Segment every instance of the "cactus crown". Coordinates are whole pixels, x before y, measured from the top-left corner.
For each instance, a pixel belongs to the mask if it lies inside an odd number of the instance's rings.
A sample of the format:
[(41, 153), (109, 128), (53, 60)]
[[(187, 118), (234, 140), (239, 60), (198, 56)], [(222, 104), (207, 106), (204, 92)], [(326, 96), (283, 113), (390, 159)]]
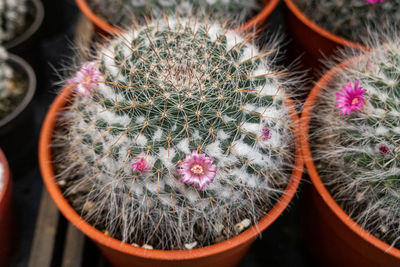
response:
[[(144, 17), (159, 17), (164, 13), (171, 15), (178, 11), (182, 16), (187, 16), (191, 14), (206, 14), (210, 13), (219, 15), (234, 14), (235, 22), (236, 20), (239, 24), (262, 8), (258, 0), (249, 0), (245, 1), (237, 0), (116, 0), (94, 0), (89, 2), (94, 10), (111, 23), (115, 25), (128, 25), (132, 22), (132, 18), (136, 19), (139, 23), (144, 23)], [(122, 14), (122, 16), (115, 16), (115, 14)]]
[[(339, 71), (331, 82), (320, 95), (314, 110), (318, 111), (313, 116), (311, 122), (311, 145), (317, 168), (323, 181), (330, 191), (334, 198), (351, 217), (367, 231), (398, 248), (400, 247), (400, 149), (400, 43), (398, 40), (385, 43), (362, 55), (354, 58), (347, 67)], [(338, 108), (349, 113), (339, 115)]]
[(0, 44), (11, 40), (20, 34), (24, 29), (26, 22), (26, 15), (27, 11), (26, 0), (4, 0), (0, 2), (0, 14), (2, 19), (0, 21)]
[(371, 30), (375, 31), (383, 27), (386, 27), (397, 23), (399, 20), (400, 0), (381, 1), (355, 0), (337, 1), (315, 0), (294, 0), (300, 9), (304, 11), (309, 18), (325, 29), (344, 38), (358, 42), (363, 42), (365, 37), (369, 36), (369, 31)]
[(294, 140), (289, 110), (285, 104), (285, 91), (292, 81), (281, 72), (274, 71), (276, 43), (267, 45), (267, 52), (262, 52), (244, 37), (215, 22), (199, 21), (195, 19), (176, 19), (166, 18), (126, 32), (104, 46), (99, 46), (92, 62), (86, 64), (69, 82), (77, 92), (68, 108), (62, 112), (59, 130), (53, 143), (60, 151), (55, 162), (58, 174), (58, 182), (73, 205), (88, 222), (123, 241), (163, 249), (181, 249), (206, 246), (232, 237), (266, 214), (287, 184), (293, 165)]

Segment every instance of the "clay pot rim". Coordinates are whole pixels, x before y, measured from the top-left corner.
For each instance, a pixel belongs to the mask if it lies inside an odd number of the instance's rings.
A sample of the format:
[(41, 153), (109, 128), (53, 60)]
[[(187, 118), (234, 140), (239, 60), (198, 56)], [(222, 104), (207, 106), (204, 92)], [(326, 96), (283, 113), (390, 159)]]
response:
[(344, 46), (350, 47), (359, 50), (367, 50), (370, 49), (366, 46), (356, 42), (348, 40), (332, 33), (319, 26), (308, 18), (298, 7), (293, 1), (294, 0), (284, 0), (285, 3), (289, 10), (303, 23), (309, 28), (318, 34), (326, 38), (339, 45)]
[(41, 1), (39, 0), (29, 0), (28, 3), (31, 2), (34, 8), (35, 8), (35, 12), (33, 20), (31, 24), (23, 33), (19, 35), (15, 38), (3, 44), (4, 47), (8, 50), (9, 50), (19, 45), (27, 40), (37, 32), (41, 25), (44, 19), (44, 7)]
[(354, 57), (337, 65), (327, 72), (315, 85), (307, 98), (301, 115), (300, 124), (301, 146), (301, 150), (303, 153), (303, 158), (307, 171), (316, 190), (325, 203), (340, 220), (343, 223), (355, 233), (367, 242), (382, 251), (396, 258), (400, 259), (400, 250), (379, 239), (364, 229), (351, 218), (337, 203), (333, 198), (323, 183), (314, 164), (311, 152), (310, 145), (308, 138), (309, 134), (309, 128), (310, 118), (314, 104), (317, 98), (324, 88), (340, 70), (348, 66), (351, 62), (358, 57)]
[(2, 119), (0, 119), (0, 129), (6, 125), (11, 122), (23, 112), (32, 100), (36, 90), (36, 76), (32, 68), (25, 60), (20, 57), (10, 53), (8, 53), (8, 57), (7, 62), (11, 63), (10, 67), (16, 71), (13, 65), (17, 65), (21, 67), (25, 72), (27, 80), (27, 91), (23, 99), (13, 111), (8, 114)]
[[(39, 163), (44, 183), (52, 198), (64, 216), (81, 231), (97, 243), (117, 251), (137, 257), (160, 260), (187, 260), (200, 258), (222, 253), (251, 241), (255, 239), (258, 235), (277, 219), (286, 208), (296, 192), (302, 176), (304, 165), (300, 148), (300, 136), (297, 131), (297, 127), (294, 129), (296, 148), (294, 167), (291, 177), (285, 190), (278, 202), (274, 206), (258, 223), (240, 234), (228, 240), (216, 244), (201, 248), (180, 251), (174, 250), (167, 251), (161, 250), (150, 250), (134, 246), (105, 235), (85, 221), (79, 216), (64, 197), (61, 191), (55, 181), (54, 174), (51, 162), (51, 151), (50, 144), (55, 124), (59, 109), (65, 105), (69, 96), (72, 92), (72, 88), (65, 88), (56, 99), (50, 108), (46, 116), (42, 129), (39, 142)], [(299, 117), (291, 101), (288, 98), (286, 102), (292, 111), (292, 119), (297, 125)]]
[(2, 165), (3, 169), (3, 178), (2, 176), (3, 182), (2, 188), (0, 191), (0, 206), (2, 205), (1, 202), (2, 203), (6, 194), (7, 188), (9, 187), (10, 179), (10, 171), (9, 167), (8, 162), (3, 151), (0, 148), (0, 164)]
[[(117, 27), (111, 25), (107, 22), (95, 14), (91, 9), (87, 3), (87, 0), (75, 0), (79, 8), (82, 12), (94, 25), (108, 33), (113, 34), (121, 33), (121, 29)], [(240, 32), (248, 30), (266, 20), (276, 7), (279, 4), (280, 0), (270, 0), (259, 13), (246, 22), (246, 23), (235, 29)], [(262, 1), (266, 2), (269, 0), (264, 0)]]

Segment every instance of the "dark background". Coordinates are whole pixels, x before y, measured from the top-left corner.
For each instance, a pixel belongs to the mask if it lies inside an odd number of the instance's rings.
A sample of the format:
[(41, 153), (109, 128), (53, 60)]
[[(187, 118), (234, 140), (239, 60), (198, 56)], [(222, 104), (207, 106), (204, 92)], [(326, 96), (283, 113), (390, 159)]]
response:
[[(36, 52), (40, 59), (34, 63), (38, 81), (37, 90), (33, 103), (34, 129), (23, 129), (31, 132), (34, 137), (27, 146), (23, 147), (18, 143), (15, 149), (24, 154), (22, 159), (11, 166), (13, 175), (13, 197), (16, 220), (16, 248), (10, 266), (15, 267), (21, 267), (28, 266), (29, 259), (43, 185), (37, 161), (37, 142), (41, 125), (47, 110), (60, 88), (57, 84), (63, 66), (68, 65), (73, 55), (73, 44), (77, 21), (80, 14), (73, 0), (43, 0), (45, 7), (45, 20), (42, 26), (40, 34), (39, 48)], [(273, 223), (253, 245), (239, 267), (276, 266), (314, 266), (311, 256), (306, 247), (302, 215), (305, 208), (303, 204), (304, 192), (309, 183), (307, 179), (304, 178), (297, 194), (288, 208), (277, 221)], [(83, 266), (95, 266), (101, 255), (90, 241), (86, 240)], [(272, 15), (270, 29), (272, 31), (279, 30), (285, 34), (285, 28), (281, 3), (279, 7)], [(66, 220), (62, 217), (58, 231), (65, 231)], [(62, 251), (63, 239), (56, 241), (56, 251)], [(60, 252), (53, 260), (53, 266), (59, 266)], [(265, 39), (270, 35), (265, 34)]]

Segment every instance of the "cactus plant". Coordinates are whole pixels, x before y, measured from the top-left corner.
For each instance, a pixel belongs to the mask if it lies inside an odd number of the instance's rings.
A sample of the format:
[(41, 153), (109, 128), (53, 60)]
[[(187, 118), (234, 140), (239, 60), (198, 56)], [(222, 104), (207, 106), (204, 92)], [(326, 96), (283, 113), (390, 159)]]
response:
[[(178, 11), (183, 17), (192, 14), (190, 13), (209, 14), (217, 14), (225, 16), (227, 13), (234, 17), (239, 24), (250, 16), (257, 12), (262, 7), (258, 0), (250, 0), (246, 1), (236, 0), (154, 0), (94, 0), (89, 2), (93, 10), (112, 24), (117, 25), (129, 25), (132, 21), (132, 17), (139, 22), (144, 22), (145, 17), (160, 17), (164, 12), (171, 15)], [(114, 14), (123, 14), (118, 16)]]
[(23, 79), (19, 79), (18, 75), (7, 62), (8, 55), (6, 51), (3, 47), (0, 47), (0, 120), (5, 117), (15, 109), (22, 100), (27, 90), (26, 84)]
[(243, 36), (215, 22), (203, 21), (192, 18), (167, 18), (163, 20), (155, 20), (120, 35), (109, 43), (99, 45), (90, 62), (80, 63), (80, 70), (67, 82), (74, 92), (69, 105), (61, 114), (52, 144), (54, 148), (54, 164), (57, 182), (74, 208), (93, 226), (122, 241), (147, 248), (182, 250), (210, 245), (233, 237), (265, 216), (286, 187), (293, 167), (295, 145), (289, 108), (285, 104), (287, 90), (297, 81), (282, 71), (275, 71), (277, 44), (274, 38), (263, 53), (250, 42), (251, 36)]
[(343, 0), (337, 1), (315, 0), (293, 0), (304, 13), (313, 21), (325, 29), (344, 38), (358, 42), (363, 42), (371, 30), (375, 31), (383, 27), (392, 25), (398, 22), (400, 18), (400, 0), (392, 0), (388, 1), (380, 0)]
[(400, 40), (384, 42), (367, 52), (352, 59), (345, 68), (340, 69), (320, 95), (314, 108), (315, 112), (311, 120), (311, 134), (310, 139), (312, 155), (321, 178), (333, 197), (350, 217), (366, 230), (391, 245), (400, 248), (400, 122)]
[(4, 43), (13, 39), (20, 34), (25, 30), (27, 13), (27, 0), (4, 0), (0, 2), (0, 12), (1, 16), (0, 25), (0, 43)]

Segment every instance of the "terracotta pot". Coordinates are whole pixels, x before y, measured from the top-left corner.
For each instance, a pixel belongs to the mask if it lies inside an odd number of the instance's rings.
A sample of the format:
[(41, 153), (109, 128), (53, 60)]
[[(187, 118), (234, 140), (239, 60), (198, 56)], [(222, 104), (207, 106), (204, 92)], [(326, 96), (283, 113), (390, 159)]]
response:
[(308, 97), (303, 110), (300, 128), (302, 139), (302, 149), (304, 158), (308, 173), (314, 186), (310, 193), (309, 208), (310, 212), (308, 220), (311, 235), (309, 236), (312, 245), (311, 248), (314, 252), (321, 262), (322, 266), (400, 266), (400, 250), (392, 247), (388, 244), (375, 237), (365, 230), (349, 217), (335, 201), (330, 194), (321, 179), (314, 164), (308, 139), (310, 118), (313, 108), (315, 102), (320, 93), (338, 72), (342, 68), (349, 64), (350, 60), (336, 66), (324, 75), (312, 90)]
[[(73, 224), (96, 243), (107, 259), (115, 266), (186, 266), (194, 267), (199, 266), (234, 266), (238, 264), (260, 232), (264, 230), (280, 216), (290, 202), (296, 191), (302, 176), (303, 164), (301, 153), (299, 149), (300, 141), (298, 134), (296, 132), (296, 150), (295, 167), (293, 171), (288, 185), (280, 199), (264, 218), (261, 219), (256, 226), (251, 227), (239, 235), (223, 242), (202, 248), (190, 250), (180, 251), (149, 250), (132, 246), (105, 235), (101, 232), (82, 219), (70, 205), (55, 182), (50, 144), (59, 110), (66, 105), (71, 89), (66, 88), (62, 92), (56, 99), (50, 109), (45, 119), (40, 138), (39, 149), (39, 159), (40, 167), (44, 182), (51, 196), (58, 207), (65, 217)], [(297, 121), (298, 117), (296, 112), (289, 99), (287, 102), (291, 108), (293, 121)]]
[(318, 61), (332, 55), (337, 48), (350, 47), (356, 49), (368, 49), (367, 47), (360, 44), (340, 37), (322, 28), (308, 18), (297, 6), (292, 0), (284, 0), (287, 7), (285, 13), (289, 32), (294, 42), (293, 44), (292, 55), (296, 57), (301, 56), (305, 67), (314, 68), (319, 68), (323, 65)]
[(5, 266), (12, 254), (14, 246), (13, 229), (13, 224), (12, 199), (12, 185), (11, 174), (9, 168), (8, 163), (3, 153), (0, 148), (0, 163), (3, 168), (3, 183), (2, 188), (0, 191), (0, 266)]
[[(81, 11), (93, 24), (96, 32), (100, 35), (104, 35), (115, 34), (121, 31), (121, 29), (117, 27), (111, 25), (107, 22), (98, 16), (92, 11), (87, 2), (88, 0), (76, 0), (77, 5)], [(256, 26), (261, 28), (262, 26), (269, 16), (274, 10), (279, 3), (279, 0), (263, 0), (265, 4), (264, 8), (258, 14), (241, 26), (235, 29), (239, 31), (244, 31), (252, 28)]]

